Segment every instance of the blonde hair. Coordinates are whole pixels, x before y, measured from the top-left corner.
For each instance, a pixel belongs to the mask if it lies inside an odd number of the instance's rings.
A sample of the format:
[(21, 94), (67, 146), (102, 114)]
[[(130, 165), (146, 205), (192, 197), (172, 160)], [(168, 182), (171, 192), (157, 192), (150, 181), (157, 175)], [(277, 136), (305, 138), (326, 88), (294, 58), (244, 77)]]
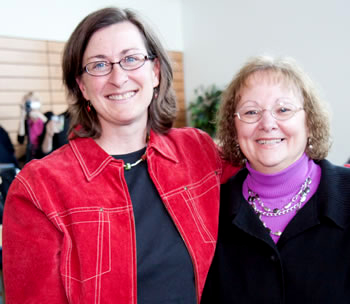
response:
[(239, 148), (237, 138), (237, 131), (235, 125), (235, 114), (237, 105), (240, 100), (240, 93), (242, 88), (247, 85), (247, 79), (252, 75), (256, 73), (268, 73), (272, 76), (276, 76), (279, 82), (283, 82), (288, 85), (292, 85), (299, 90), (304, 102), (304, 109), (306, 116), (306, 122), (309, 133), (309, 140), (312, 145), (312, 150), (308, 144), (305, 151), (310, 158), (316, 160), (324, 159), (328, 154), (331, 145), (330, 130), (330, 116), (325, 103), (320, 97), (316, 89), (315, 85), (309, 77), (298, 65), (295, 60), (289, 57), (277, 58), (266, 56), (256, 56), (248, 60), (236, 74), (224, 93), (221, 105), (218, 114), (218, 139), (221, 146), (223, 158), (236, 165), (241, 165), (245, 162), (245, 157)]

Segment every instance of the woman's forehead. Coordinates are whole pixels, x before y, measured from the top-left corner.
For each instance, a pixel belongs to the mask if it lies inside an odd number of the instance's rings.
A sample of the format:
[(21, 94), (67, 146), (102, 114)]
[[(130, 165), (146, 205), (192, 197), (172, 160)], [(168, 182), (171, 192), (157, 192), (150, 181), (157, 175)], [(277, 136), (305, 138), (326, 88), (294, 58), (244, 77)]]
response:
[(277, 84), (286, 89), (292, 90), (295, 95), (300, 96), (301, 92), (299, 88), (296, 84), (295, 81), (285, 74), (279, 71), (267, 70), (262, 71), (258, 71), (253, 73), (246, 78), (239, 91), (242, 93), (242, 90), (252, 88), (258, 84), (262, 84), (275, 85)]

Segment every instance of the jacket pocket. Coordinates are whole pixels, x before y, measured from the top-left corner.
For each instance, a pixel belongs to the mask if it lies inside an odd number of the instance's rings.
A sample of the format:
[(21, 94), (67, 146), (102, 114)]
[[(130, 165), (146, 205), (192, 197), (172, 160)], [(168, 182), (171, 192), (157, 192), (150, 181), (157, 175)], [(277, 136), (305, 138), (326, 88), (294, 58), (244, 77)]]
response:
[(80, 282), (84, 282), (105, 274), (111, 271), (110, 232), (110, 223), (108, 213), (104, 212), (103, 208), (93, 207), (87, 208), (75, 208), (66, 211), (60, 215), (61, 223), (61, 227), (64, 233), (65, 237), (62, 253), (62, 262), (61, 267), (62, 275)]
[(179, 223), (187, 223), (187, 227), (192, 227), (192, 233), (194, 230), (198, 231), (200, 237), (204, 243), (215, 243), (217, 238), (218, 215), (219, 209), (220, 181), (216, 172), (212, 172), (200, 180), (196, 182), (183, 186), (182, 190), (177, 190), (176, 193), (172, 192), (165, 196), (165, 199), (168, 203), (170, 208), (170, 212), (175, 214), (175, 218), (179, 219)]

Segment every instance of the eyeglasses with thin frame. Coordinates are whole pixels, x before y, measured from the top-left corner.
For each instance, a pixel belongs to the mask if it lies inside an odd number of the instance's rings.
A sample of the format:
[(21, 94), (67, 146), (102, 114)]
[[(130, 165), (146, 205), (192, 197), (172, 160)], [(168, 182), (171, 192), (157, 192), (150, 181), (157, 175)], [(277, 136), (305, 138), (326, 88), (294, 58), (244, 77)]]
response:
[(115, 64), (119, 64), (122, 69), (126, 71), (130, 71), (135, 70), (143, 66), (147, 60), (153, 61), (157, 57), (153, 55), (135, 54), (131, 54), (133, 55), (128, 55), (124, 57), (118, 62), (102, 61), (96, 61), (88, 63), (84, 66), (82, 72), (86, 72), (90, 75), (95, 76), (103, 76), (107, 75), (111, 73)]
[(248, 105), (244, 106), (237, 111), (234, 115), (238, 117), (243, 122), (251, 124), (260, 121), (263, 115), (264, 111), (269, 111), (273, 118), (277, 120), (282, 121), (287, 120), (291, 118), (299, 111), (304, 109), (303, 107), (299, 107), (291, 103), (284, 99), (278, 99), (271, 109), (263, 109), (254, 101), (247, 101)]

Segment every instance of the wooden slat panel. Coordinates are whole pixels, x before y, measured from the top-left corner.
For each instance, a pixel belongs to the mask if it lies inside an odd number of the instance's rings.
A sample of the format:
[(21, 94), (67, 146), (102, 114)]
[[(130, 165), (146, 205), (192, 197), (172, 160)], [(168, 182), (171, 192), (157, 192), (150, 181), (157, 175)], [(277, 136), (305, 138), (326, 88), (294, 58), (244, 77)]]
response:
[(62, 53), (64, 48), (65, 43), (64, 42), (52, 41), (48, 41), (47, 45), (48, 49), (48, 52), (55, 53)]
[(42, 105), (41, 109), (42, 113), (45, 113), (51, 111), (49, 112), (53, 112), (53, 105), (51, 104), (46, 104)]
[(47, 53), (35, 52), (29, 52), (17, 51), (0, 49), (0, 63), (4, 63), (25, 64), (33, 64), (44, 65), (48, 63), (47, 57)]
[(54, 104), (53, 107), (53, 112), (56, 114), (60, 114), (66, 111), (68, 107), (67, 104)]
[(173, 87), (175, 91), (184, 91), (184, 83), (182, 82), (173, 82)]
[(0, 37), (0, 48), (3, 49), (9, 49), (26, 50), (35, 51), (46, 52), (47, 46), (46, 41), (38, 40), (22, 39), (6, 37)]
[(181, 100), (177, 98), (177, 109), (183, 111), (185, 110), (185, 105), (183, 101), (184, 100)]
[(20, 116), (20, 107), (17, 105), (13, 105), (9, 106), (0, 106), (0, 119), (4, 119), (17, 118)]
[(11, 78), (3, 78), (1, 79), (0, 80), (0, 90), (3, 91), (15, 91), (19, 90), (23, 91), (47, 91), (49, 88), (49, 80), (47, 79), (43, 79)]
[(52, 98), (52, 103), (62, 103), (62, 101), (66, 102), (67, 104), (67, 97), (65, 91), (56, 91), (58, 92), (53, 92), (51, 96)]
[[(172, 63), (172, 67), (173, 71), (174, 74), (178, 72), (182, 74), (183, 74), (183, 67), (182, 63), (174, 62), (176, 63)], [(176, 77), (175, 74), (174, 77)]]
[[(25, 90), (19, 90), (17, 91), (11, 91), (13, 92), (7, 91), (0, 91), (0, 105), (7, 105), (18, 104), (18, 105), (22, 103), (23, 96), (29, 91)], [(41, 91), (40, 94), (37, 94), (42, 102), (45, 103), (50, 102), (50, 94), (49, 92)]]
[(21, 77), (42, 78), (47, 78), (49, 75), (48, 71), (48, 67), (43, 65), (28, 65), (8, 64), (0, 64), (0, 77)]
[(186, 111), (179, 111), (178, 110), (176, 119), (174, 123), (174, 127), (183, 127), (187, 125), (186, 118)]
[(56, 65), (61, 66), (62, 56), (60, 53), (49, 53), (48, 56), (49, 54), (48, 58), (48, 62), (51, 64), (49, 65)]
[(181, 89), (181, 91), (184, 85), (183, 79), (175, 78), (173, 80), (173, 84), (175, 87), (175, 84), (179, 85)]
[(179, 80), (183, 81), (184, 80), (183, 77), (183, 72), (181, 71), (174, 71), (173, 75), (173, 79), (175, 80)]
[(168, 54), (172, 61), (179, 62), (183, 62), (183, 56), (182, 52), (173, 51), (169, 51)]
[(62, 79), (62, 70), (61, 66), (56, 66), (56, 65), (54, 66), (49, 66), (49, 72), (50, 78), (53, 78)]
[(183, 101), (184, 101), (184, 92), (182, 91), (177, 91), (176, 94), (177, 99)]
[(50, 82), (51, 90), (56, 91), (60, 91), (64, 92), (65, 88), (64, 87), (61, 79), (51, 79)]
[(17, 132), (19, 125), (19, 120), (17, 119), (3, 119), (1, 120), (1, 124), (4, 128), (4, 125), (6, 130), (8, 132)]

